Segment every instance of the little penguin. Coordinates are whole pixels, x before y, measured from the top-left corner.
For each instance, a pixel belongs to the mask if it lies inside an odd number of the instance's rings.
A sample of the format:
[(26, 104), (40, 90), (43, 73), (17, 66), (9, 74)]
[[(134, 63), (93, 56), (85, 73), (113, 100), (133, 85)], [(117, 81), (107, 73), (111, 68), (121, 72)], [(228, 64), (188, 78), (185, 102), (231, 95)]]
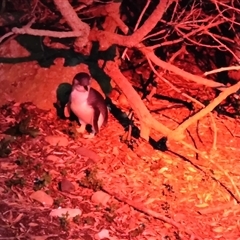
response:
[(90, 76), (86, 72), (77, 73), (73, 79), (72, 86), (72, 90), (71, 92), (68, 106), (78, 119), (81, 126), (78, 131), (82, 133), (84, 132), (87, 124), (90, 124), (92, 127), (92, 133), (88, 136), (84, 136), (90, 138), (98, 133), (101, 127), (106, 125), (108, 120), (108, 111), (107, 106), (103, 97), (99, 92), (90, 86), (91, 80)]

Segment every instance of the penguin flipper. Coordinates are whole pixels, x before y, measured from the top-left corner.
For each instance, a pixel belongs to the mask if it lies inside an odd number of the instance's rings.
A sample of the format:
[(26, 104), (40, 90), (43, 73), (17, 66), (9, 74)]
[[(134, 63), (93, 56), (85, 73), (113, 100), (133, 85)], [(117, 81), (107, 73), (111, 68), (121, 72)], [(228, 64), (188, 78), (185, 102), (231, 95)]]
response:
[(69, 102), (65, 105), (64, 110), (64, 116), (68, 118), (70, 117), (70, 113), (71, 111), (70, 106), (70, 102)]
[(99, 131), (98, 122), (100, 114), (100, 110), (98, 108), (94, 108), (93, 118), (93, 122), (92, 126), (93, 130), (95, 133), (96, 135)]

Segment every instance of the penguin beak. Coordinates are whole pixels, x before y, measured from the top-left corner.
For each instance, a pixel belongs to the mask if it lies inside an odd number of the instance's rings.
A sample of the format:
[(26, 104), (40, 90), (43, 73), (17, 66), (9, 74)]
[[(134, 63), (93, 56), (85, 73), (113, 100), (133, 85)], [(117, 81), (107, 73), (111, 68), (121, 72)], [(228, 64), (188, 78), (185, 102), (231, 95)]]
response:
[(87, 92), (88, 90), (88, 86), (84, 86), (84, 88)]

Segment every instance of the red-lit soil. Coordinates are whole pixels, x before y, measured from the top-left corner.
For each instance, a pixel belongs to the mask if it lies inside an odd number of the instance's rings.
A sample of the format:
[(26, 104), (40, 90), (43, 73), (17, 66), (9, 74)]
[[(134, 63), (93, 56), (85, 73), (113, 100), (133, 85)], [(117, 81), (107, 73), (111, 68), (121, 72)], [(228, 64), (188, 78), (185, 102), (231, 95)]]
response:
[[(229, 117), (219, 116), (214, 111), (213, 115), (217, 130), (216, 149), (212, 149), (213, 141), (213, 125), (209, 116), (202, 119), (196, 124), (189, 127), (185, 140), (202, 151), (206, 151), (205, 158), (199, 157), (192, 151), (175, 142), (171, 142), (167, 145), (172, 152), (162, 152), (152, 149), (146, 142), (139, 142), (134, 151), (130, 150), (125, 144), (120, 142), (120, 137), (124, 132), (123, 127), (110, 115), (108, 126), (93, 139), (84, 139), (80, 137), (73, 139), (66, 133), (69, 128), (69, 122), (57, 119), (54, 110), (50, 111), (41, 110), (28, 103), (22, 111), (22, 105), (17, 104), (13, 105), (9, 104), (0, 110), (1, 132), (7, 129), (12, 123), (30, 115), (30, 124), (39, 129), (41, 134), (34, 138), (27, 136), (18, 137), (10, 144), (11, 154), (0, 159), (0, 239), (97, 239), (97, 234), (104, 229), (109, 231), (110, 238), (101, 239), (196, 239), (240, 239), (240, 231), (239, 220), (240, 208), (235, 199), (240, 200), (239, 185), (240, 164), (239, 160), (240, 148), (240, 128), (239, 121)], [(163, 110), (153, 113), (156, 118), (172, 130), (187, 117), (191, 112), (184, 107), (158, 99), (158, 108)], [(110, 192), (112, 197), (108, 203), (108, 207), (95, 203), (91, 200), (94, 190), (77, 185), (77, 181), (84, 177), (86, 169), (95, 170), (97, 179), (102, 185), (104, 190)], [(34, 180), (42, 180), (46, 174), (52, 177), (42, 189), (54, 199), (54, 205), (49, 208), (45, 208), (39, 203), (30, 199), (30, 195), (34, 192)], [(51, 209), (59, 207), (78, 208), (82, 210), (82, 214), (77, 221), (58, 219), (49, 217)], [(207, 91), (202, 87), (194, 86), (190, 82), (178, 85), (184, 90), (189, 84), (188, 92), (195, 96), (201, 95), (200, 99), (213, 99), (212, 92)], [(76, 151), (81, 145), (96, 152), (101, 159), (96, 162), (92, 161), (87, 157), (76, 156)], [(52, 146), (45, 141), (45, 137), (50, 135), (65, 136), (68, 140), (67, 147)], [(61, 192), (58, 188), (58, 183), (64, 178), (75, 184), (75, 191), (68, 193)], [(158, 93), (170, 96), (180, 97), (167, 87), (162, 86)], [(25, 179), (21, 187), (18, 181), (15, 185), (11, 179)], [(170, 219), (172, 223), (160, 220), (161, 216), (165, 216)], [(163, 136), (153, 132), (154, 139), (158, 139)], [(56, 79), (63, 73), (54, 72)], [(145, 210), (143, 212), (137, 211), (134, 207)], [(1, 134), (1, 138), (6, 135)]]

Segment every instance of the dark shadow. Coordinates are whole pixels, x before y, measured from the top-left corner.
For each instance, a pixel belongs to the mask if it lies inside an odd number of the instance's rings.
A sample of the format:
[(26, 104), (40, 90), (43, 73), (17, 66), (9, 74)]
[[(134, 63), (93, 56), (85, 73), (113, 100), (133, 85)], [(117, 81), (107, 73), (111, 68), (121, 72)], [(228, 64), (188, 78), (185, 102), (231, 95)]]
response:
[[(138, 127), (134, 125), (134, 124), (130, 118), (123, 112), (114, 104), (112, 102), (110, 98), (106, 98), (106, 102), (110, 110), (110, 112), (120, 124), (124, 127), (124, 128), (126, 132), (131, 124), (132, 128), (132, 133), (131, 133), (133, 138), (138, 139), (140, 138), (140, 131)], [(161, 140), (157, 142), (153, 139), (150, 136), (149, 141), (149, 143), (154, 149), (162, 151), (166, 151), (167, 149), (166, 143), (167, 139), (166, 138), (162, 138)]]
[[(160, 100), (165, 100), (171, 103), (175, 103), (183, 105), (185, 107), (191, 111), (194, 109), (193, 104), (192, 102), (188, 102), (180, 99), (166, 96), (159, 94), (154, 94), (153, 97)], [(151, 92), (147, 91), (145, 92), (144, 93), (144, 97), (145, 97)], [(137, 91), (142, 91), (142, 89), (135, 87), (133, 88)], [(159, 110), (157, 109), (150, 112), (155, 112)], [(142, 98), (143, 100), (143, 97)]]
[(181, 104), (187, 108), (187, 109), (192, 110), (194, 109), (193, 104), (192, 102), (188, 102), (180, 99), (175, 98), (162, 95), (158, 94), (156, 94), (152, 97), (155, 97), (157, 99), (166, 100), (172, 103), (176, 103)]
[(70, 83), (62, 83), (57, 87), (56, 94), (57, 102), (56, 102), (53, 104), (56, 110), (56, 113), (58, 117), (62, 119), (66, 119), (64, 112), (64, 109), (69, 100), (70, 94), (71, 94), (72, 86)]
[[(92, 47), (90, 55), (91, 57), (91, 62), (90, 60), (88, 65), (90, 73), (90, 74), (99, 84), (104, 93), (107, 94), (111, 92), (111, 85), (110, 83), (111, 79), (103, 70), (107, 61), (114, 61), (114, 60), (116, 56), (116, 46), (114, 45), (110, 47), (104, 51), (99, 51), (99, 44), (98, 42), (94, 42)], [(103, 66), (101, 67), (99, 67), (98, 60), (100, 59), (104, 60)]]
[(65, 60), (64, 66), (74, 66), (85, 62), (89, 59), (83, 55), (80, 54), (75, 52), (72, 48), (68, 49), (56, 49), (50, 48), (46, 46), (41, 42), (43, 38), (38, 36), (24, 35), (20, 35), (15, 38), (15, 40), (29, 52), (30, 52), (30, 56), (26, 57), (10, 58), (4, 57), (0, 57), (0, 62), (3, 63), (13, 63), (13, 64), (17, 63), (33, 61), (37, 61), (40, 66), (45, 68), (49, 68), (50, 66), (54, 64), (54, 60), (57, 58), (64, 58)]
[[(108, 49), (104, 51), (99, 51), (99, 47), (98, 43), (94, 43), (89, 57), (82, 54), (75, 52), (73, 48), (67, 49), (56, 49), (45, 46), (42, 42), (43, 38), (38, 36), (24, 35), (19, 35), (14, 39), (29, 52), (30, 52), (30, 56), (26, 57), (10, 58), (4, 57), (0, 57), (0, 63), (10, 63), (14, 64), (17, 63), (33, 61), (37, 61), (40, 66), (44, 68), (48, 68), (53, 65), (56, 58), (64, 58), (64, 66), (75, 66), (81, 63), (88, 65), (91, 76), (98, 82), (102, 89), (105, 94), (110, 93), (111, 89), (110, 81), (110, 77), (103, 71), (106, 61), (114, 60), (116, 53), (116, 46), (112, 46)], [(100, 68), (98, 64), (98, 59), (102, 59), (104, 62), (103, 66)], [(67, 43), (70, 40), (65, 40)]]

